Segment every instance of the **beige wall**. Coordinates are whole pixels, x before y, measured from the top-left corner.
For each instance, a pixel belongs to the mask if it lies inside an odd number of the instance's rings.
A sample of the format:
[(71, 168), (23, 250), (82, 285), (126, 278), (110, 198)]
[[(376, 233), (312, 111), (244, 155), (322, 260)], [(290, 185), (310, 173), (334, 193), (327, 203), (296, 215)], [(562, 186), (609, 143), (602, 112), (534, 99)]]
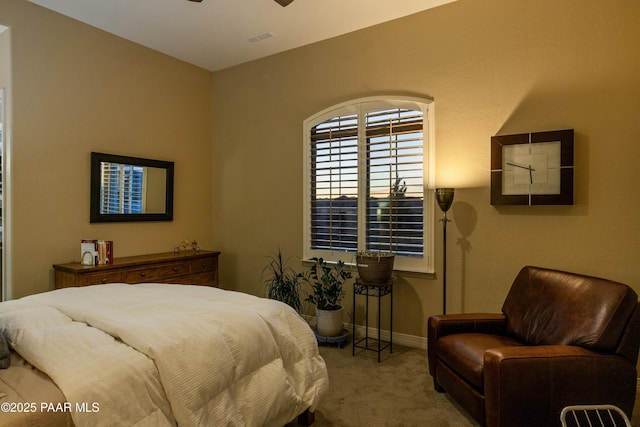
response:
[[(640, 270), (636, 264), (640, 249), (639, 195), (640, 169), (640, 50), (637, 45), (640, 38), (640, 2), (629, 0), (606, 2), (599, 0), (459, 0), (453, 4), (213, 74), (214, 172), (214, 246), (223, 252), (222, 276), (226, 286), (263, 295), (260, 274), (267, 256), (281, 247), (286, 255), (298, 258), (302, 256), (303, 162), (302, 120), (331, 105), (354, 98), (379, 94), (425, 95), (435, 98), (436, 118), (437, 185), (457, 187), (448, 234), (449, 311), (498, 311), (512, 280), (522, 265), (531, 264), (602, 276), (629, 283), (640, 292)], [(575, 205), (566, 207), (492, 207), (489, 202), (489, 147), (491, 135), (563, 129), (575, 128)], [(441, 311), (441, 268), (434, 279), (400, 274), (396, 289), (396, 331), (425, 337), (425, 317)], [(437, 223), (437, 264), (441, 264), (441, 226)]]
[(10, 63), (10, 31), (7, 29), (0, 26), (0, 88), (8, 89), (10, 78), (10, 71), (9, 67)]
[[(116, 37), (24, 1), (0, 0), (0, 24), (11, 27), (13, 90), (13, 138), (11, 144), (12, 196), (9, 213), (12, 219), (11, 257), (13, 298), (54, 288), (51, 264), (79, 260), (79, 241), (84, 238), (113, 240), (116, 256), (169, 251), (186, 237), (198, 239), (204, 249), (212, 246), (211, 200), (211, 73)], [(169, 223), (89, 224), (89, 172), (91, 151), (175, 161), (175, 198), (174, 221)]]
[(166, 213), (166, 189), (167, 171), (160, 168), (148, 167), (145, 168), (146, 174), (146, 184), (144, 192), (145, 207), (144, 208), (147, 213)]

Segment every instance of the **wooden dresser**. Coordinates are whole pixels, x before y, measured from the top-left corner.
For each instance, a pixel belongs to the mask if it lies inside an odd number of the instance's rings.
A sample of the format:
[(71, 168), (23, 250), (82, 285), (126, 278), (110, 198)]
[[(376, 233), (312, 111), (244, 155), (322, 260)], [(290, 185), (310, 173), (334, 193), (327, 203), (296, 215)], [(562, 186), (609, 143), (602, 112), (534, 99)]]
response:
[(128, 283), (132, 284), (148, 282), (188, 284), (212, 286), (218, 287), (218, 261), (219, 251), (184, 251), (177, 254), (173, 252), (116, 258), (111, 265), (88, 266), (77, 263), (59, 264), (53, 265), (55, 273), (55, 289), (61, 288), (111, 283)]

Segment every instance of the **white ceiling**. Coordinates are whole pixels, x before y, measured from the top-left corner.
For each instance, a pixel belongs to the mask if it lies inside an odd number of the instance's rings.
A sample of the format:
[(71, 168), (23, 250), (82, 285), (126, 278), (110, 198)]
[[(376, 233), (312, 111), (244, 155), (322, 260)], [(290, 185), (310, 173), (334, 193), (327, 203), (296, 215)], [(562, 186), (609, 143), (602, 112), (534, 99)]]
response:
[[(214, 71), (333, 37), (432, 8), (456, 0), (296, 0), (285, 8), (270, 0), (204, 0), (200, 3), (183, 0), (28, 0), (34, 3), (153, 49), (209, 70)], [(249, 43), (250, 38), (260, 38), (266, 34), (272, 35), (256, 43)]]

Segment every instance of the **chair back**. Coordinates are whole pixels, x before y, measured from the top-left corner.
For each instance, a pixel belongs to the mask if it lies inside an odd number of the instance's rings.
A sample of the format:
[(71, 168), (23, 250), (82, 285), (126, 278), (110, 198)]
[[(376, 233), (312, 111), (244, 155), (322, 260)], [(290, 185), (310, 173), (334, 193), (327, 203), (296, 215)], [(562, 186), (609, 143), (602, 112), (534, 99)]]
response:
[(635, 291), (627, 285), (609, 280), (549, 269), (527, 266), (522, 269), (514, 281), (503, 305), (503, 312), (507, 318), (507, 329), (509, 333), (530, 345), (575, 345), (600, 351), (615, 352), (638, 304), (638, 297)]

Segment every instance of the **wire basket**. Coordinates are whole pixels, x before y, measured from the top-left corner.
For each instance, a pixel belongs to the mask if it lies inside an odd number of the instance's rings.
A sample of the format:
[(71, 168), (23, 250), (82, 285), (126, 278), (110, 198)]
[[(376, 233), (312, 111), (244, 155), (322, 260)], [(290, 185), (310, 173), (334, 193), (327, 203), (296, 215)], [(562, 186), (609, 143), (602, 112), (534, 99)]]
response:
[(625, 413), (619, 407), (612, 405), (574, 405), (565, 407), (561, 413), (561, 419), (562, 427), (631, 427), (631, 423)]

